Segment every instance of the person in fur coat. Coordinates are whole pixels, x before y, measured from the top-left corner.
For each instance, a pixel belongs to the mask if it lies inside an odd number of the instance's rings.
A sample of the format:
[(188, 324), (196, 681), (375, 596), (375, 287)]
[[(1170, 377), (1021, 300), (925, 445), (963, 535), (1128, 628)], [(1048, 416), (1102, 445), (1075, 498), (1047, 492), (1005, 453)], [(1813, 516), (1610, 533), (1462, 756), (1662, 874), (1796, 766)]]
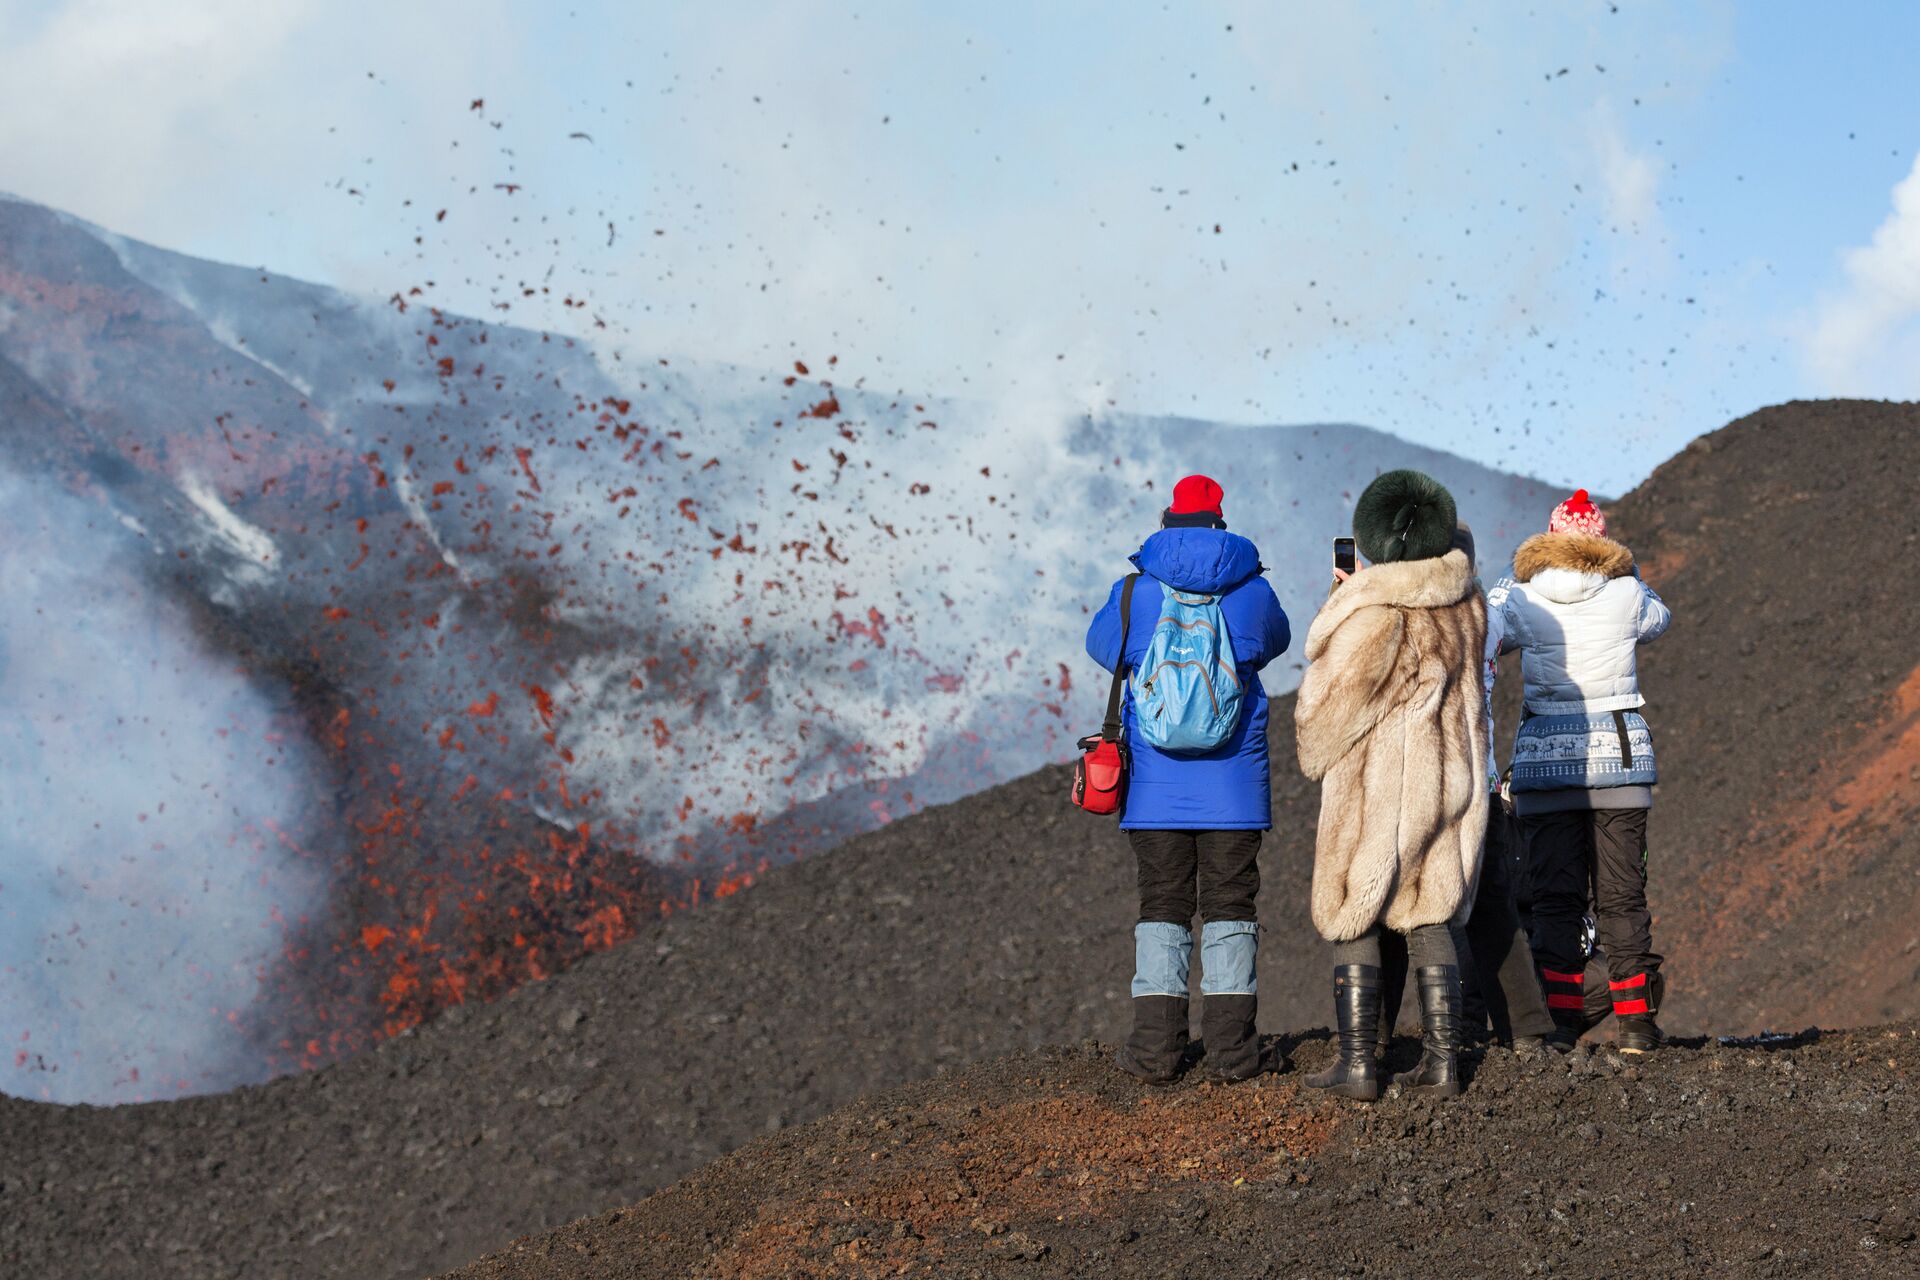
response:
[(1468, 555), (1453, 546), (1457, 520), (1454, 499), (1440, 483), (1417, 471), (1394, 471), (1374, 479), (1356, 504), (1353, 526), (1356, 545), (1369, 564), (1340, 580), (1310, 627), (1305, 648), (1309, 664), (1296, 700), (1297, 751), (1304, 774), (1323, 785), (1310, 906), (1315, 927), (1335, 946), (1334, 991), (1340, 1053), (1332, 1067), (1307, 1082), (1354, 1098), (1375, 1099), (1381, 1089), (1374, 1047), (1381, 1001), (1381, 929), (1405, 934), (1420, 994), (1424, 1047), (1422, 1062), (1395, 1081), (1450, 1097), (1460, 1092), (1461, 993), (1457, 956), (1449, 926), (1470, 909), (1488, 815), (1488, 731), (1484, 693), (1487, 607)]

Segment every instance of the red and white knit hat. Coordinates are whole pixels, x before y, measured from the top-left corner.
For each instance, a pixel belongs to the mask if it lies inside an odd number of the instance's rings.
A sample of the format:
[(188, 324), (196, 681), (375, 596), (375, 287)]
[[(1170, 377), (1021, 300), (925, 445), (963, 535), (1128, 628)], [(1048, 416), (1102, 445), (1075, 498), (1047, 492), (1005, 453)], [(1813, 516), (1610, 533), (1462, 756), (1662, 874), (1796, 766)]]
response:
[(1606, 537), (1606, 516), (1591, 500), (1587, 490), (1583, 488), (1554, 508), (1549, 521), (1549, 531), (1553, 533), (1578, 533), (1594, 537)]

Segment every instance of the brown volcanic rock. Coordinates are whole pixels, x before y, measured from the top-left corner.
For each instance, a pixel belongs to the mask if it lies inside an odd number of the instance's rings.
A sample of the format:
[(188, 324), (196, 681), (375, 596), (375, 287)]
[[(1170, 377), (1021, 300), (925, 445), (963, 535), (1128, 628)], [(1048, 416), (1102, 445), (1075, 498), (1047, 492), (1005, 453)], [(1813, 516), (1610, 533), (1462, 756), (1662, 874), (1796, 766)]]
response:
[[(1911, 1275), (1920, 1264), (1912, 1133), (1920, 1120), (1920, 1042), (1912, 1025), (1747, 1046), (1677, 1047), (1643, 1063), (1587, 1052), (1534, 1065), (1496, 1051), (1481, 1066), (1468, 1099), (1453, 1104), (1394, 1094), (1374, 1105), (1343, 1103), (1305, 1089), (1297, 1074), (1228, 1087), (1189, 1083), (1154, 1091), (1117, 1075), (1105, 1045), (1021, 1055), (887, 1092), (742, 1150), (644, 1202), (512, 1246), (455, 1274), (461, 1280), (631, 1280), (670, 1276), (739, 1280), (807, 1276), (1207, 1276), (1552, 1274), (1590, 1276)], [(1319, 1042), (1300, 1055), (1311, 1066), (1331, 1055)]]
[[(211, 1275), (412, 1276), (452, 1267), (515, 1236), (628, 1204), (759, 1136), (942, 1068), (1050, 1043), (1117, 1037), (1126, 1019), (1133, 895), (1131, 856), (1112, 826), (1068, 809), (1065, 770), (1049, 769), (859, 837), (828, 856), (771, 872), (750, 891), (641, 930), (631, 942), (490, 1006), (463, 1009), (365, 1056), (313, 1075), (215, 1097), (105, 1111), (0, 1101), (0, 1270), (35, 1276)], [(1674, 973), (1674, 1025), (1719, 1030), (1916, 1017), (1912, 774), (1916, 511), (1902, 489), (1920, 456), (1920, 408), (1833, 401), (1782, 406), (1735, 423), (1664, 466), (1613, 514), (1678, 617), (1672, 634), (1646, 651), (1645, 680), (1666, 780), (1654, 819), (1654, 907)], [(1603, 1242), (1606, 1211), (1672, 1226), (1679, 1202), (1739, 1213), (1754, 1254), (1781, 1241), (1769, 1222), (1817, 1224), (1848, 1257), (1875, 1228), (1829, 1218), (1827, 1190), (1897, 1173), (1870, 1144), (1807, 1155), (1789, 1181), (1806, 1205), (1762, 1197), (1744, 1208), (1689, 1179), (1712, 1164), (1674, 1165), (1656, 1197), (1633, 1176), (1642, 1147), (1704, 1143), (1733, 1100), (1675, 1128), (1633, 1130), (1634, 1116), (1689, 1115), (1714, 1055), (1676, 1056), (1619, 1097), (1603, 1086), (1577, 1121), (1601, 1135), (1574, 1143), (1532, 1090), (1589, 1089), (1581, 1079), (1503, 1085), (1497, 1058), (1465, 1105), (1445, 1112), (1379, 1108), (1414, 1134), (1473, 1125), (1484, 1107), (1504, 1108), (1508, 1148), (1485, 1146), (1473, 1180), (1518, 1168), (1533, 1194), (1447, 1210), (1463, 1223), (1484, 1210), (1568, 1249), (1569, 1231)], [(1318, 794), (1294, 769), (1289, 699), (1274, 707), (1275, 826), (1265, 860), (1262, 1022), (1271, 1029), (1315, 1026), (1328, 1018), (1327, 953), (1308, 925), (1305, 903)], [(1419, 1205), (1446, 1205), (1444, 1160), (1402, 1166), (1386, 1150), (1295, 1190), (1324, 1211), (1323, 1187), (1382, 1208), (1394, 1179), (1417, 1178), (1418, 1204), (1383, 1209), (1409, 1229), (1439, 1229)], [(1888, 1094), (1851, 1096), (1845, 1042), (1814, 1055), (1836, 1091), (1808, 1121), (1912, 1135)], [(1757, 1111), (1723, 1138), (1768, 1153), (1764, 1162), (1709, 1143), (1734, 1186), (1778, 1165), (1769, 1129), (1780, 1113)], [(1040, 1223), (1019, 1228), (1045, 1256), (978, 1266), (986, 1274), (1068, 1256), (1066, 1241)], [(1225, 1190), (1184, 1190), (1215, 1225), (1245, 1221)], [(1306, 1236), (1335, 1251), (1367, 1243), (1351, 1225)], [(697, 1188), (744, 1175), (752, 1160), (727, 1162)], [(1090, 1091), (1105, 1066), (1075, 1059)], [(1566, 1176), (1589, 1189), (1564, 1208)]]

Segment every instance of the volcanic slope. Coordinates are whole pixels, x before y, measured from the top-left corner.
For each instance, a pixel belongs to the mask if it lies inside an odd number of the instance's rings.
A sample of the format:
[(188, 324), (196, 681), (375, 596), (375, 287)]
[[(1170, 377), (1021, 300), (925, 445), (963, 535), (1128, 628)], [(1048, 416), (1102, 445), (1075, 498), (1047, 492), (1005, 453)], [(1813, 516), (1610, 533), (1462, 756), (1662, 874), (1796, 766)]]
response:
[[(1131, 857), (1113, 827), (1067, 808), (1065, 771), (1055, 767), (887, 826), (820, 858), (772, 872), (750, 891), (642, 930), (630, 943), (487, 1007), (464, 1007), (367, 1055), (319, 1073), (220, 1096), (103, 1111), (0, 1101), (0, 1265), (41, 1276), (195, 1275), (414, 1276), (455, 1266), (515, 1236), (633, 1202), (757, 1136), (938, 1069), (1053, 1042), (1117, 1038), (1126, 1022), (1133, 910)], [(1740, 1033), (1770, 1024), (1853, 1024), (1918, 1016), (1913, 702), (1920, 513), (1904, 492), (1920, 458), (1920, 408), (1824, 401), (1767, 409), (1710, 436), (1662, 467), (1612, 514), (1678, 617), (1672, 633), (1645, 652), (1644, 674), (1665, 780), (1653, 823), (1653, 898), (1674, 981), (1671, 1026)], [(1273, 712), (1276, 825), (1264, 859), (1263, 1025), (1309, 1027), (1327, 1021), (1326, 954), (1304, 915), (1317, 796), (1294, 769), (1289, 700)]]
[[(119, 981), (0, 985), (0, 1091), (52, 1101), (113, 1102), (226, 1088), (338, 1059), (455, 1004), (493, 998), (624, 939), (639, 922), (924, 806), (973, 793), (1065, 756), (1079, 727), (1067, 713), (1083, 621), (1184, 468), (1229, 476), (1234, 527), (1260, 544), (1284, 601), (1308, 600), (1321, 588), (1327, 530), (1384, 460), (1433, 471), (1470, 507), (1482, 547), (1511, 549), (1552, 495), (1542, 484), (1352, 425), (1243, 426), (893, 393), (834, 359), (774, 371), (664, 358), (623, 361), (615, 348), (446, 312), (416, 289), (380, 304), (314, 284), (147, 247), (54, 211), (0, 197), (0, 561), (0, 573), (44, 579), (57, 608), (88, 597), (82, 576), (38, 549), (56, 508), (98, 548), (84, 558), (99, 594), (143, 624), (116, 645), (94, 618), (85, 637), (144, 677), (142, 722), (55, 635), (80, 623), (38, 608), (0, 612), (0, 724), (26, 724), (57, 703), (57, 728), (32, 733), (19, 858), (0, 842), (0, 966), (59, 975), (86, 961)], [(190, 752), (110, 787), (99, 758), (162, 733), (161, 692), (212, 702), (158, 655), (180, 649), (247, 683), (252, 716), (193, 738), (216, 757), (239, 741), (285, 744), (271, 787), (236, 785), (214, 831), (178, 828), (209, 792)], [(248, 850), (189, 876), (171, 849), (230, 842)], [(196, 975), (249, 973), (271, 967), (246, 1007)], [(198, 886), (192, 907), (157, 911), (140, 878)], [(1292, 655), (1268, 669), (1269, 687), (1292, 688), (1299, 673)], [(46, 697), (64, 679), (92, 695)], [(252, 931), (207, 925), (243, 913)], [(34, 851), (60, 850), (58, 878)], [(114, 800), (140, 811), (101, 822)]]
[(1920, 589), (1920, 508), (1908, 495), (1920, 454), (1920, 405), (1857, 401), (1798, 402), (1761, 411), (1693, 443), (1618, 505), (1613, 526), (1638, 552), (1644, 575), (1675, 608), (1672, 632), (1642, 652), (1642, 676), (1663, 779), (1649, 834), (1657, 941), (1669, 957), (1670, 1012), (1676, 1025), (1740, 1031), (1774, 1027), (1857, 1025), (1920, 1016)]
[[(1393, 1093), (1370, 1107), (1315, 1094), (1294, 1074), (1226, 1088), (1192, 1081), (1157, 1091), (1118, 1075), (1101, 1044), (1017, 1055), (892, 1090), (752, 1145), (645, 1201), (512, 1246), (457, 1273), (457, 1280), (951, 1276), (1439, 1276), (1911, 1276), (1920, 1268), (1919, 1031), (1909, 1026), (1738, 1044), (1688, 1044), (1641, 1063), (1593, 1049), (1531, 1065), (1502, 1050), (1486, 1055), (1467, 1099), (1450, 1103)], [(1299, 1056), (1309, 1068), (1331, 1057), (1331, 1045), (1316, 1040)]]

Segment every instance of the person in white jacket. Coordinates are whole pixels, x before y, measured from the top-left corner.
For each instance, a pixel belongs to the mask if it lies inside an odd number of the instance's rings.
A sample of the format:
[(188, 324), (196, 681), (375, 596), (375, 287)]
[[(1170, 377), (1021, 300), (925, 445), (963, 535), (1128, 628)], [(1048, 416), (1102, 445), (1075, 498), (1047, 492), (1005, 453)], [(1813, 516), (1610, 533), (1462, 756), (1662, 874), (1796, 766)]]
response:
[(1646, 834), (1657, 770), (1638, 679), (1637, 647), (1664, 634), (1672, 612), (1640, 578), (1630, 549), (1607, 538), (1605, 516), (1583, 489), (1554, 509), (1547, 533), (1530, 538), (1516, 550), (1513, 579), (1489, 594), (1506, 650), (1521, 651), (1525, 712), (1515, 744), (1511, 786), (1531, 866), (1535, 952), (1558, 1042), (1569, 1047), (1585, 1029), (1583, 917), (1591, 894), (1598, 943), (1606, 955), (1620, 1051), (1650, 1053), (1664, 1042), (1656, 1020), (1664, 990), (1647, 901)]

